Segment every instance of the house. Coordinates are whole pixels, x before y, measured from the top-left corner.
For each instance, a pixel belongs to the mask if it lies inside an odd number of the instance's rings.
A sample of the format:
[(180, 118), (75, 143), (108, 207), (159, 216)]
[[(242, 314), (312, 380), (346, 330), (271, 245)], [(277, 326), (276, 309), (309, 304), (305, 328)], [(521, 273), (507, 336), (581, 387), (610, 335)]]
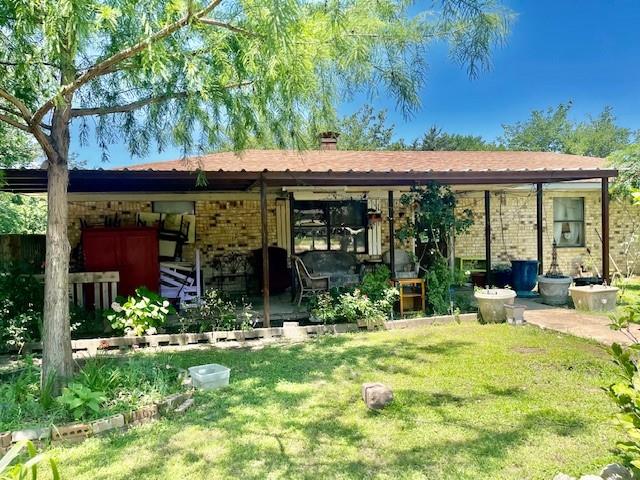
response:
[[(272, 259), (268, 247), (281, 247), (287, 266), (291, 255), (310, 250), (349, 251), (361, 262), (380, 262), (385, 253), (413, 247), (398, 242), (393, 233), (408, 212), (399, 203), (400, 196), (412, 186), (432, 181), (450, 184), (459, 197), (459, 207), (473, 209), (475, 222), (470, 232), (455, 239), (452, 255), (463, 267), (465, 261), (484, 260), (487, 267), (512, 259), (538, 259), (543, 272), (550, 262), (552, 241), (556, 239), (561, 270), (574, 275), (587, 270), (609, 279), (612, 261), (615, 269), (627, 269), (628, 245), (636, 232), (640, 210), (620, 202), (609, 202), (609, 183), (617, 174), (603, 159), (552, 153), (493, 151), (474, 152), (388, 151), (337, 151), (335, 134), (322, 137), (319, 151), (262, 150), (216, 153), (188, 159), (144, 164), (117, 170), (71, 170), (69, 188), (69, 239), (73, 248), (80, 242), (82, 225), (104, 224), (106, 218), (116, 219), (117, 225), (131, 225), (162, 215), (188, 227), (179, 257), (192, 262), (197, 248), (206, 285), (225, 287), (225, 282), (260, 281), (264, 287), (265, 323), (269, 323), (269, 286), (287, 273), (270, 271), (279, 259)], [(6, 170), (4, 190), (29, 193), (46, 191), (46, 170)], [(242, 259), (252, 256), (261, 260), (245, 270)], [(239, 262), (235, 274), (224, 270), (230, 262)]]

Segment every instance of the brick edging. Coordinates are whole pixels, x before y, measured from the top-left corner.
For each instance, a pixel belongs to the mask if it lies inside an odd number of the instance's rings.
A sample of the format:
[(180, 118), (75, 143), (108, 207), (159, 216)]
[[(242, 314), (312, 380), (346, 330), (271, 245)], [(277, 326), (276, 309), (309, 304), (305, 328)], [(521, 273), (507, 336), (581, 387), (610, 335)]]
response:
[(85, 422), (78, 422), (64, 425), (4, 432), (0, 432), (0, 455), (4, 454), (16, 443), (23, 440), (29, 440), (41, 446), (51, 444), (68, 442), (73, 443), (79, 443), (91, 437), (120, 430), (125, 430), (131, 427), (151, 422), (171, 412), (182, 412), (192, 405), (193, 390), (167, 396), (159, 401), (139, 408), (135, 410)]

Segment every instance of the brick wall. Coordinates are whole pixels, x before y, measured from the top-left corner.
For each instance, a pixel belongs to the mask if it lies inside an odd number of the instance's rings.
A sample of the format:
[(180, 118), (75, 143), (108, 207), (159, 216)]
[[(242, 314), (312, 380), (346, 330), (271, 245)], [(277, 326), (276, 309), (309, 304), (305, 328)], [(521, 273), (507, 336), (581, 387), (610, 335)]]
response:
[[(214, 256), (230, 251), (246, 253), (261, 247), (260, 200), (199, 200), (195, 202), (196, 220), (196, 245), (186, 244), (183, 251), (186, 260), (192, 261), (195, 246), (201, 250), (203, 264), (210, 262)], [(117, 213), (122, 225), (134, 225), (137, 212), (152, 212), (152, 202), (120, 201), (71, 201), (69, 205), (69, 239), (72, 247), (76, 246), (80, 239), (80, 218), (91, 224), (103, 224), (105, 216), (113, 217)], [(276, 245), (276, 233), (275, 199), (269, 199), (267, 204), (269, 244)]]
[[(216, 255), (231, 251), (246, 253), (261, 246), (260, 215), (259, 199), (239, 200), (196, 200), (196, 244), (184, 246), (185, 259), (192, 260), (194, 245), (201, 249), (203, 263), (208, 262)], [(535, 190), (491, 191), (492, 264), (513, 259), (536, 259), (536, 201)], [(586, 247), (558, 249), (560, 267), (567, 274), (576, 274), (578, 265), (601, 268), (600, 217), (600, 191), (545, 191), (543, 205), (543, 236), (545, 269), (550, 265), (553, 234), (553, 197), (585, 197), (585, 233)], [(640, 208), (620, 201), (611, 201), (610, 244), (612, 259), (611, 272), (617, 266), (622, 270), (635, 266), (636, 272), (640, 273)], [(80, 218), (94, 224), (102, 224), (106, 215), (112, 216), (117, 213), (123, 225), (134, 224), (137, 212), (152, 212), (152, 201), (71, 201), (69, 205), (69, 238), (73, 248), (80, 240)], [(473, 212), (475, 221), (469, 232), (456, 238), (455, 245), (456, 256), (484, 258), (484, 192), (459, 193), (458, 209), (470, 208)], [(270, 196), (268, 203), (269, 244), (276, 245), (276, 199)], [(389, 249), (388, 208), (386, 200), (381, 202), (383, 220), (381, 226), (382, 253)], [(396, 228), (401, 228), (406, 214), (397, 194), (395, 208)], [(397, 240), (397, 248), (410, 249), (410, 245), (403, 245)], [(591, 256), (587, 252), (587, 246), (591, 251)]]
[[(529, 191), (499, 191), (491, 192), (492, 264), (515, 259), (537, 259), (536, 212), (536, 198), (535, 189)], [(599, 191), (545, 191), (543, 197), (543, 244), (544, 266), (545, 270), (550, 266), (553, 237), (553, 199), (557, 197), (584, 197), (585, 217), (585, 247), (565, 248), (558, 248), (558, 258), (561, 270), (566, 274), (576, 275), (580, 265), (592, 271), (601, 269), (601, 200)], [(640, 232), (640, 207), (613, 200), (610, 204), (610, 252), (612, 259), (621, 269), (626, 268), (627, 264), (625, 251), (631, 251), (631, 257), (637, 257), (640, 250), (640, 243), (636, 237)], [(470, 208), (474, 214), (474, 225), (466, 234), (456, 238), (456, 256), (484, 258), (485, 250), (484, 223), (484, 192), (459, 194), (458, 209)], [(640, 265), (636, 265), (636, 272), (640, 272)], [(611, 271), (616, 270), (612, 263)]]

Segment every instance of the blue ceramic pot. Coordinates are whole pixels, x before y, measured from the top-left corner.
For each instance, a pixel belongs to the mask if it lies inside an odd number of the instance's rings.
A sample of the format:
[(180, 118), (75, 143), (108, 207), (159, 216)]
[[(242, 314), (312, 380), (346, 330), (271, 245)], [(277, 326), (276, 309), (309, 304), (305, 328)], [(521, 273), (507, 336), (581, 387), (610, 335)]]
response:
[(512, 286), (516, 291), (518, 296), (523, 297), (530, 297), (536, 295), (531, 290), (536, 286), (538, 273), (538, 260), (511, 260), (512, 272)]

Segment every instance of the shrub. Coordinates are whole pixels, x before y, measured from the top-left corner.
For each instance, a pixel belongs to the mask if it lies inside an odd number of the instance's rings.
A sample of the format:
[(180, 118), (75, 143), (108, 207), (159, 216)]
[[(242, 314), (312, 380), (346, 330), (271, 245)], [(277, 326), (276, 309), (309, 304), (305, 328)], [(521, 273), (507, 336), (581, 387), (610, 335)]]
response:
[(243, 300), (241, 302), (235, 303), (220, 291), (215, 289), (209, 289), (201, 298), (199, 303), (194, 307), (187, 310), (183, 316), (184, 323), (191, 323), (199, 326), (200, 331), (234, 330), (238, 329), (247, 330), (252, 328), (255, 315), (251, 305)]
[(348, 322), (349, 323), (365, 320), (371, 325), (379, 324), (389, 317), (398, 294), (397, 288), (388, 287), (380, 292), (378, 300), (373, 300), (359, 289), (340, 293), (334, 296), (328, 293), (323, 293), (317, 296), (311, 311), (312, 315), (326, 323)]
[(385, 265), (379, 265), (374, 271), (364, 275), (360, 288), (361, 292), (367, 296), (373, 301), (377, 301), (385, 297), (385, 293), (390, 287), (390, 283), (391, 273), (389, 268)]
[(151, 291), (143, 287), (139, 287), (135, 292), (135, 296), (130, 296), (126, 299), (120, 297), (111, 305), (111, 309), (105, 312), (106, 317), (111, 323), (113, 330), (123, 331), (128, 336), (139, 336), (144, 334), (151, 335), (157, 333), (157, 328), (165, 323), (168, 314), (175, 313), (175, 309), (170, 305), (169, 301), (158, 294)]
[(42, 322), (43, 301), (43, 284), (32, 276), (29, 269), (25, 266), (13, 265), (7, 269), (0, 272), (0, 352), (21, 351), (25, 343), (39, 340)]
[(631, 326), (640, 324), (640, 303), (626, 306), (620, 314), (611, 315), (611, 329), (622, 331), (631, 341), (631, 345), (627, 347), (614, 343), (610, 349), (613, 361), (619, 368), (620, 380), (604, 389), (616, 405), (619, 411), (615, 416), (616, 423), (626, 432), (628, 440), (617, 443), (618, 448), (627, 455), (628, 463), (634, 473), (634, 479), (640, 474), (640, 372), (638, 368), (640, 345), (640, 341), (631, 331)]

